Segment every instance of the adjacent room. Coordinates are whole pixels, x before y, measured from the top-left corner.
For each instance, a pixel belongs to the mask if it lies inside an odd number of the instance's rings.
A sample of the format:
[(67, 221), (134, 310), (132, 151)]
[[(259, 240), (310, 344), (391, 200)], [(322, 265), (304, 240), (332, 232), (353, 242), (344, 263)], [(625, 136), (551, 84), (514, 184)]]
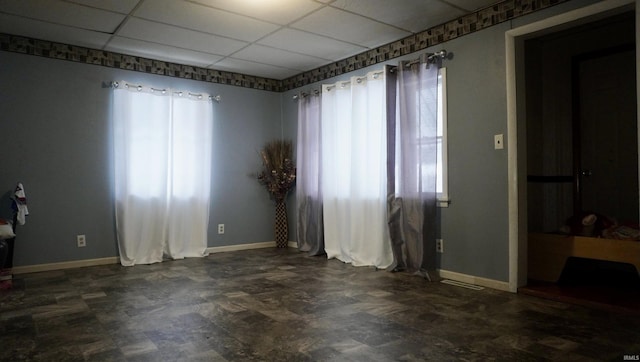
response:
[(640, 287), (638, 249), (638, 154), (632, 151), (638, 146), (637, 127), (635, 65), (635, 14), (630, 11), (578, 26), (526, 39), (525, 64), (526, 92), (528, 232), (528, 275), (530, 282), (524, 292), (541, 293), (567, 300), (580, 299), (595, 303), (623, 305), (633, 309), (639, 309)]
[(640, 355), (640, 228), (639, 224), (637, 0), (121, 0), (0, 0), (0, 131), (4, 167), (0, 175), (0, 360), (337, 360), (638, 359)]

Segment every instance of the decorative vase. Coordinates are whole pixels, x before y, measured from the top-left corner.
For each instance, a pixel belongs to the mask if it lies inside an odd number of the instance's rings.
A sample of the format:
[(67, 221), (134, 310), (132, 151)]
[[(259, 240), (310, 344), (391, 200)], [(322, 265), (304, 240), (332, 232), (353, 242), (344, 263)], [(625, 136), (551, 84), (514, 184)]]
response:
[(284, 248), (288, 247), (288, 228), (287, 219), (286, 204), (284, 200), (276, 200), (275, 226), (275, 236), (276, 246), (279, 248)]

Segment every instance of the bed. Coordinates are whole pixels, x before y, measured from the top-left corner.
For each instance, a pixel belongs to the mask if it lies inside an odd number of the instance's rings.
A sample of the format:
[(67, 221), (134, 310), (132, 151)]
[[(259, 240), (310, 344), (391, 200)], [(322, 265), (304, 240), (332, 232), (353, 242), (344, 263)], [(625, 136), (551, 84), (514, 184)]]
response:
[(557, 282), (559, 279), (568, 257), (578, 257), (631, 264), (635, 266), (636, 271), (640, 271), (640, 242), (632, 240), (623, 240), (578, 236), (555, 234), (532, 233), (528, 234), (528, 278), (533, 280), (551, 282)]

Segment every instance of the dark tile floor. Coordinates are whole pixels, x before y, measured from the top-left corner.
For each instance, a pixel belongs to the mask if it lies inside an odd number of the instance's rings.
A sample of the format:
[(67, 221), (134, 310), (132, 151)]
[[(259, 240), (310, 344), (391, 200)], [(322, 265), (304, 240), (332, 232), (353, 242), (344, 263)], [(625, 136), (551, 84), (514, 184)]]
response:
[(604, 311), (487, 289), (477, 291), (439, 283), (430, 283), (418, 277), (347, 265), (335, 260), (308, 256), (293, 249), (279, 250), (275, 248), (215, 254), (208, 257), (129, 267), (110, 265), (52, 272), (17, 275), (14, 290), (0, 292), (0, 361), (38, 360), (51, 361), (82, 360), (105, 361), (303, 361), (308, 360), (333, 361), (502, 360), (542, 360), (579, 361), (621, 360), (627, 355), (634, 357), (640, 354), (640, 316)]

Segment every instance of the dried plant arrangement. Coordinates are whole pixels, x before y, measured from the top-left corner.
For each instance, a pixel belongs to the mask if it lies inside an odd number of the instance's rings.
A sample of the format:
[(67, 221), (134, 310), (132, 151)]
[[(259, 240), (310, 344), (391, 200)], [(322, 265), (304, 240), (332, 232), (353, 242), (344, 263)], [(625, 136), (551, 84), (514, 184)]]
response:
[(282, 202), (295, 183), (296, 177), (296, 169), (292, 160), (293, 148), (291, 141), (283, 140), (276, 140), (266, 143), (260, 152), (263, 165), (263, 170), (259, 172), (257, 177), (259, 182), (266, 187), (267, 190), (276, 202)]

